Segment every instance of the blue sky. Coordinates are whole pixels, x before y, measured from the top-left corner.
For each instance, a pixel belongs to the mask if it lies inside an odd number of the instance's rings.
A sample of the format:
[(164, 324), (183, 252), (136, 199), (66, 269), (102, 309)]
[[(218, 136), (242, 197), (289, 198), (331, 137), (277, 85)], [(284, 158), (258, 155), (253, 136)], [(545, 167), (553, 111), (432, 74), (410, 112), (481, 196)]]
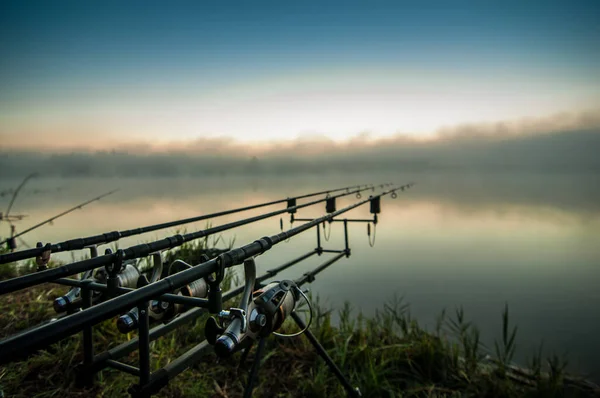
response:
[(284, 140), (314, 134), (343, 140), (367, 130), (376, 137), (400, 133), (420, 135), (451, 125), (547, 116), (562, 111), (579, 112), (600, 106), (600, 1), (531, 2), (445, 1), (399, 2), (175, 2), (46, 2), (4, 2), (0, 4), (0, 132), (3, 136), (79, 140), (106, 138), (171, 141), (223, 136), (245, 141)]

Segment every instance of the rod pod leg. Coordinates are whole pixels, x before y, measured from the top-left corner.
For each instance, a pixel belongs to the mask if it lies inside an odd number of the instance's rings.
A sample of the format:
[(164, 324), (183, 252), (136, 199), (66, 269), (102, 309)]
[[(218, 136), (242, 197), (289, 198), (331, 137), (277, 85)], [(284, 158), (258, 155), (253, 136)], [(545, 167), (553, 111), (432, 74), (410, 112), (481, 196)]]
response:
[(254, 344), (253, 340), (248, 347), (244, 350), (241, 356), (240, 361), (238, 367), (243, 367), (252, 348)]
[(249, 376), (247, 385), (245, 389), (243, 397), (246, 398), (251, 398), (254, 386), (254, 381), (255, 381), (263, 354), (266, 338), (264, 337), (259, 340), (256, 354), (251, 368)]
[[(306, 335), (309, 340), (319, 355), (326, 362), (330, 369), (336, 376), (347, 392), (349, 397), (362, 397), (358, 387), (353, 387), (340, 370), (313, 334), (308, 329), (302, 334)], [(307, 328), (304, 322), (296, 312), (291, 312), (292, 317), (296, 323), (301, 329)]]
[(138, 349), (139, 363), (139, 384), (131, 386), (128, 391), (132, 397), (150, 397), (151, 393), (143, 390), (149, 384), (152, 375), (150, 369), (150, 350), (149, 327), (149, 317), (148, 312), (149, 304), (147, 300), (138, 305), (139, 323), (138, 329), (139, 333), (138, 341), (139, 341)]
[[(83, 362), (79, 365), (76, 378), (76, 385), (79, 387), (84, 387), (88, 388), (92, 386), (95, 378), (95, 373), (90, 369), (94, 359), (93, 334), (93, 327), (91, 324), (85, 326), (82, 332)], [(81, 287), (82, 309), (85, 310), (92, 306), (92, 291), (87, 287)]]

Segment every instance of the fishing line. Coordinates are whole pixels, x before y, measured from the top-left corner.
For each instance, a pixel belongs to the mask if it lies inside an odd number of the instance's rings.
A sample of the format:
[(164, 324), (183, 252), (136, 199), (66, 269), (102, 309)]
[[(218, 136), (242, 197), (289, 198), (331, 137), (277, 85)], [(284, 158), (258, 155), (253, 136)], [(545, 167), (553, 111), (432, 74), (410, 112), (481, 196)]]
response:
[[(283, 334), (275, 332), (272, 332), (272, 334), (278, 337), (287, 338), (296, 337), (301, 335), (306, 332), (309, 328), (312, 322), (313, 318), (313, 313), (312, 306), (309, 299), (303, 291), (296, 285), (292, 286), (302, 295), (307, 304), (309, 308), (309, 320), (307, 324), (303, 329), (298, 332), (291, 334)], [(283, 303), (289, 291), (287, 291), (281, 301)], [(295, 312), (295, 307), (294, 310)]]

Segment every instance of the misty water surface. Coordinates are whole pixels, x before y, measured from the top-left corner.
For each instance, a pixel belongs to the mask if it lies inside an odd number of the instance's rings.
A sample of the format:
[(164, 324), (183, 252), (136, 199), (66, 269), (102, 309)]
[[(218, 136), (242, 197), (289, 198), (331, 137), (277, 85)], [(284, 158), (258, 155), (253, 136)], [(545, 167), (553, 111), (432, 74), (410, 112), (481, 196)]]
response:
[[(464, 307), (468, 318), (480, 328), (485, 343), (492, 348), (493, 339), (501, 337), (501, 313), (504, 303), (508, 303), (512, 322), (518, 325), (517, 360), (524, 361), (543, 340), (546, 354), (567, 354), (572, 370), (588, 373), (596, 380), (600, 379), (600, 320), (597, 315), (600, 304), (600, 250), (598, 237), (600, 230), (600, 187), (595, 174), (415, 173), (410, 175), (394, 174), (362, 174), (319, 177), (260, 178), (112, 179), (37, 179), (30, 182), (14, 205), (13, 214), (27, 214), (28, 218), (17, 224), (18, 231), (87, 199), (114, 188), (120, 188), (119, 192), (24, 236), (26, 243), (61, 241), (65, 239), (163, 222), (319, 190), (354, 184), (415, 181), (417, 186), (395, 199), (384, 198), (374, 248), (368, 246), (365, 223), (350, 226), (351, 258), (340, 261), (319, 275), (310, 288), (327, 306), (338, 309), (347, 301), (370, 316), (395, 294), (410, 302), (412, 314), (423, 324), (432, 329), (436, 318), (445, 307), (450, 313), (459, 306)], [(315, 248), (315, 233), (308, 232), (279, 245), (256, 261), (262, 271), (271, 268)], [(236, 246), (279, 231), (279, 216), (225, 233), (224, 242), (234, 238)], [(281, 274), (277, 278), (296, 278), (324, 261), (325, 256), (312, 258)], [(172, 229), (123, 240), (120, 247), (174, 234)], [(326, 248), (341, 248), (343, 244), (342, 224), (335, 223)], [(323, 205), (300, 210), (298, 217), (323, 215)], [(212, 224), (218, 225), (238, 219), (240, 214), (213, 219)], [(348, 217), (368, 217), (368, 206), (348, 213)], [(2, 179), (0, 190), (15, 187), (21, 180)], [(205, 227), (206, 221), (186, 226), (189, 232)], [(353, 202), (352, 196), (338, 202), (338, 209)], [(260, 214), (259, 210), (242, 213), (242, 218)], [(10, 199), (6, 196), (0, 199), (3, 212)], [(7, 236), (8, 226), (1, 225), (0, 236)], [(67, 253), (55, 256), (66, 261), (71, 258)], [(283, 227), (290, 227), (287, 215)]]

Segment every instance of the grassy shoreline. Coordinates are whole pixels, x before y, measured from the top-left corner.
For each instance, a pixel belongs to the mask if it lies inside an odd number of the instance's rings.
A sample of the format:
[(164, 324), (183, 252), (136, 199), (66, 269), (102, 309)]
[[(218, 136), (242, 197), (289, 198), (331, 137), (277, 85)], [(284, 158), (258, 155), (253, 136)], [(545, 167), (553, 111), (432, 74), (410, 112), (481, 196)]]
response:
[[(525, 368), (519, 368), (510, 363), (515, 351), (516, 329), (510, 325), (508, 307), (503, 311), (503, 337), (489, 353), (481, 345), (478, 329), (466, 321), (464, 312), (459, 309), (451, 316), (441, 313), (434, 331), (425, 331), (411, 315), (408, 306), (395, 297), (371, 318), (353, 312), (349, 305), (339, 310), (339, 323), (332, 325), (332, 311), (322, 309), (317, 298), (313, 302), (315, 317), (311, 326), (312, 331), (353, 385), (359, 386), (365, 397), (600, 397), (600, 388), (565, 372), (566, 363), (555, 357), (544, 358), (541, 352), (535, 355)], [(0, 367), (0, 386), (6, 397), (105, 397), (128, 396), (127, 389), (136, 382), (135, 378), (114, 370), (104, 370), (97, 375), (94, 387), (88, 390), (75, 387), (76, 366), (82, 359), (79, 335), (75, 335), (23, 361)], [(345, 396), (344, 390), (306, 339), (302, 336), (291, 339), (269, 337), (253, 396), (328, 397)], [(205, 358), (171, 381), (157, 396), (162, 397), (190, 397), (194, 396), (233, 397), (241, 396), (253, 358), (252, 352), (242, 365), (239, 354), (227, 360), (219, 360), (209, 351)], [(66, 292), (66, 288), (47, 284), (6, 296), (0, 301), (0, 339), (54, 317), (51, 301)], [(152, 371), (159, 369), (204, 339), (204, 324), (208, 315), (202, 317), (151, 343)], [(135, 337), (134, 333), (126, 335), (119, 333), (113, 318), (93, 328), (96, 353)], [(168, 261), (176, 257), (193, 263), (208, 247), (206, 241), (193, 245), (186, 245), (180, 251), (170, 253)], [(124, 359), (135, 366), (137, 358), (135, 352)], [(223, 290), (231, 286), (233, 274), (229, 274)], [(296, 327), (285, 323), (286, 332), (296, 332)]]

